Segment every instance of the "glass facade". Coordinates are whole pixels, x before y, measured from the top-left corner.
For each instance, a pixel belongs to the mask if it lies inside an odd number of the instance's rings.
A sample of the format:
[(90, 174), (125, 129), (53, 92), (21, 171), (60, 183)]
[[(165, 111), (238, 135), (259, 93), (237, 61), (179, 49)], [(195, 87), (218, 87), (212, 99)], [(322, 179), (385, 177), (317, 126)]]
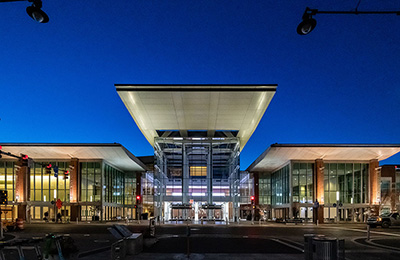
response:
[(247, 172), (243, 171), (241, 172), (240, 173), (240, 191), (239, 189), (240, 197), (240, 203), (247, 204), (249, 203), (250, 199), (250, 197), (254, 195), (254, 179), (249, 176), (251, 175)]
[[(119, 204), (123, 204), (124, 198), (124, 173), (106, 164), (105, 166), (104, 173), (104, 185), (105, 189), (104, 196), (104, 202)], [(132, 195), (127, 199), (133, 200)]]
[[(240, 176), (239, 172), (239, 138), (232, 137), (228, 138), (186, 137), (172, 138), (174, 137), (162, 138), (155, 138), (155, 143), (154, 147), (155, 153), (154, 192), (156, 216), (162, 216), (167, 220), (175, 217), (192, 218), (197, 219), (205, 210), (210, 218), (213, 213), (209, 209), (212, 207), (219, 210), (219, 217), (228, 217), (228, 208), (234, 208), (236, 216), (239, 203)], [(184, 210), (176, 211), (178, 207), (184, 208)]]
[(306, 203), (313, 203), (313, 174), (314, 164), (310, 163), (303, 163), (295, 162), (292, 166), (292, 188), (293, 202)]
[(15, 188), (15, 166), (13, 162), (0, 161), (0, 190), (7, 190), (8, 194), (8, 199), (9, 201), (13, 201), (15, 200), (15, 196), (14, 192)]
[[(30, 200), (39, 202), (40, 201), (46, 202), (53, 201), (59, 199), (64, 203), (68, 203), (70, 198), (69, 194), (70, 188), (70, 182), (68, 178), (64, 177), (64, 172), (69, 171), (69, 163), (60, 161), (53, 161), (51, 162), (40, 162), (34, 163), (34, 166), (30, 170)], [(50, 164), (54, 167), (57, 166), (59, 170), (57, 177), (55, 175), (54, 171), (50, 172), (52, 173), (47, 175), (45, 166)]]
[[(74, 181), (75, 185), (79, 184), (79, 194), (77, 198), (79, 202), (79, 214), (82, 220), (89, 220), (112, 219), (118, 216), (125, 216), (134, 217), (134, 204), (136, 204), (136, 172), (131, 172), (125, 173), (114, 168), (101, 160), (96, 161), (79, 162), (79, 167), (78, 180)], [(70, 161), (35, 161), (29, 169), (29, 186), (30, 184), (29, 196), (25, 196), (25, 201), (30, 201), (28, 211), (32, 220), (39, 220), (43, 221), (45, 217), (50, 221), (56, 218), (56, 214), (60, 213), (62, 217), (62, 221), (68, 221), (71, 214), (70, 191), (71, 191), (70, 172)], [(0, 190), (8, 190), (8, 205), (4, 206), (2, 210), (8, 214), (2, 218), (16, 218), (20, 202), (15, 194), (16, 186), (16, 175), (19, 168), (16, 161), (2, 161), (0, 163)], [(52, 202), (58, 200), (62, 200), (62, 207), (58, 210)], [(152, 192), (151, 184), (145, 184), (147, 194)], [(46, 170), (46, 166), (52, 164), (50, 175)], [(54, 171), (54, 167), (58, 167), (58, 175)]]
[(272, 194), (271, 199), (272, 205), (279, 205), (286, 204), (290, 203), (289, 197), (290, 199), (289, 178), (290, 174), (289, 173), (289, 165), (286, 165), (286, 166), (271, 174), (271, 183), (272, 191), (271, 189)]
[(369, 203), (369, 190), (368, 186), (369, 174), (369, 163), (324, 163), (324, 200), (325, 204), (332, 204), (337, 202), (337, 192), (339, 192), (339, 199), (341, 203), (352, 204), (365, 203)]
[(101, 189), (102, 177), (101, 162), (80, 162), (81, 176), (81, 202), (101, 202)]
[(272, 189), (271, 188), (271, 175), (266, 173), (261, 173), (259, 176), (259, 204), (265, 205), (266, 204), (271, 204)]

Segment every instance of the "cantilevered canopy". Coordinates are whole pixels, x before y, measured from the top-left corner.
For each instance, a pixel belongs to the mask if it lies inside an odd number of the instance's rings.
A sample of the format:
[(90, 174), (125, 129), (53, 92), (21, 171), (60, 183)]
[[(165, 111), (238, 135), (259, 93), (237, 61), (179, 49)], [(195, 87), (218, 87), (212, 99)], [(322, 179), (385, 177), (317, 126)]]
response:
[(153, 145), (155, 137), (160, 137), (159, 133), (165, 133), (166, 130), (177, 131), (181, 133), (192, 130), (201, 130), (210, 132), (219, 131), (234, 132), (240, 139), (242, 149), (256, 128), (276, 91), (277, 85), (127, 85), (115, 84), (118, 93), (134, 120), (148, 141)]
[(280, 168), (290, 160), (299, 160), (312, 161), (318, 159), (322, 159), (325, 161), (366, 161), (374, 159), (383, 160), (399, 152), (400, 152), (400, 144), (273, 144), (265, 151), (248, 167), (247, 171), (258, 172), (272, 172)]
[[(8, 144), (0, 144), (3, 152), (9, 152), (15, 155), (26, 154), (35, 161), (48, 160), (69, 160), (72, 158), (77, 158), (81, 160), (89, 160), (100, 159), (104, 160), (113, 166), (124, 171), (143, 171), (147, 169), (145, 165), (123, 146), (117, 143), (111, 144), (60, 144), (54, 143), (51, 144), (47, 143), (43, 144), (39, 143), (10, 143)], [(3, 155), (3, 159), (7, 159), (7, 155)]]

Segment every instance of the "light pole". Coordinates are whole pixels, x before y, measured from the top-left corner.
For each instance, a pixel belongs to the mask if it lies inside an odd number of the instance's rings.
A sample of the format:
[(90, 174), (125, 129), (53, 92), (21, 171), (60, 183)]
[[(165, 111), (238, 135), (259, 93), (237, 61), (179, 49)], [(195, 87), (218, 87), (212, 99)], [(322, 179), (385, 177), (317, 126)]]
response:
[(400, 11), (358, 11), (359, 2), (357, 6), (354, 11), (324, 11), (307, 7), (302, 17), (302, 22), (298, 25), (297, 29), (297, 33), (300, 35), (306, 35), (310, 33), (316, 27), (317, 23), (315, 19), (312, 17), (318, 14), (353, 14), (357, 15), (362, 14), (393, 14), (400, 15)]
[(336, 201), (337, 199), (336, 208), (336, 222), (339, 223), (339, 206), (340, 194), (338, 190), (336, 193)]

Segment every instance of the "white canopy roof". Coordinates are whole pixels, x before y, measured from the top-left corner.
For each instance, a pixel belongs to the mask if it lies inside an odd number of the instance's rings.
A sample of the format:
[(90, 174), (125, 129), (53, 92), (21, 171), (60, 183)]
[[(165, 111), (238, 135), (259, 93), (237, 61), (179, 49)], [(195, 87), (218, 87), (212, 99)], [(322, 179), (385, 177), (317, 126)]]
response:
[(289, 161), (292, 160), (297, 160), (312, 161), (318, 159), (322, 159), (325, 161), (368, 161), (374, 159), (383, 160), (399, 152), (400, 152), (400, 144), (321, 144), (273, 144), (265, 151), (246, 169), (253, 172), (259, 171), (266, 172), (272, 172), (279, 169)]
[(158, 136), (156, 130), (215, 130), (238, 131), (237, 137), (240, 137), (241, 147), (242, 149), (256, 128), (276, 91), (276, 85), (123, 85), (117, 84), (116, 87), (118, 93), (123, 102), (138, 126), (150, 144), (154, 145), (154, 138)]
[[(26, 154), (35, 161), (46, 160), (69, 160), (72, 158), (77, 158), (81, 160), (85, 160), (102, 159), (117, 168), (124, 171), (143, 171), (147, 168), (143, 163), (132, 154), (124, 147), (120, 144), (116, 143), (112, 144), (64, 144), (56, 143), (52, 144), (30, 143), (10, 143), (6, 144), (0, 144), (3, 152), (9, 152), (15, 155)], [(3, 154), (3, 159), (7, 159), (7, 156)]]

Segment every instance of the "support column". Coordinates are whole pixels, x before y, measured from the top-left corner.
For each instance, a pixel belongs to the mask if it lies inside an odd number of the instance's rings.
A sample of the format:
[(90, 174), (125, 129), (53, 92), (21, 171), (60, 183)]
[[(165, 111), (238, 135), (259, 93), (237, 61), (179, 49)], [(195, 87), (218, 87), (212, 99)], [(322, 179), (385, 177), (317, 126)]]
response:
[[(160, 177), (160, 192), (159, 201), (160, 205), (164, 205), (162, 204), (167, 203), (164, 201), (164, 197), (166, 194), (166, 192), (167, 178), (163, 176), (167, 176), (168, 168), (168, 162), (167, 157), (164, 153), (163, 158), (163, 172), (161, 172)], [(162, 213), (162, 206), (160, 208), (160, 216), (164, 217), (165, 222), (166, 221), (168, 221), (171, 217), (172, 219), (172, 213), (170, 213), (170, 209), (168, 207), (168, 211), (164, 210), (164, 216), (163, 215)], [(168, 213), (168, 214), (166, 213), (167, 211)]]
[(79, 188), (81, 187), (80, 182), (80, 178), (79, 159), (77, 158), (71, 158), (71, 160), (69, 164), (69, 168), (70, 174), (69, 172), (70, 184), (70, 220), (73, 221), (80, 220), (80, 205), (79, 205), (81, 189)]
[[(212, 148), (210, 145), (207, 156), (207, 202), (209, 205), (213, 204), (212, 189), (212, 166)], [(207, 209), (208, 220), (213, 218), (213, 210)]]
[(314, 174), (313, 178), (314, 182), (314, 202), (317, 200), (319, 204), (319, 207), (313, 209), (317, 212), (313, 214), (314, 216), (314, 222), (318, 221), (320, 223), (324, 223), (324, 162), (322, 159), (318, 159), (316, 160), (315, 161)]
[(16, 171), (16, 177), (15, 194), (16, 198), (18, 201), (18, 218), (21, 218), (25, 220), (30, 219), (30, 217), (27, 210), (27, 204), (30, 200), (30, 169), (28, 165), (24, 164), (24, 162), (21, 158), (17, 163), (17, 165), (21, 167)]
[(254, 192), (255, 200), (254, 202), (256, 206), (259, 205), (259, 173), (253, 173), (254, 181)]
[(375, 159), (369, 161), (369, 169), (370, 177), (369, 175), (370, 197), (370, 204), (371, 206), (375, 205), (379, 205), (380, 201), (380, 185), (379, 166), (379, 161)]
[(139, 203), (137, 203), (137, 209), (136, 207), (137, 213), (137, 219), (141, 219), (142, 210), (143, 204), (143, 200), (141, 192), (141, 177), (142, 173), (140, 172), (136, 172), (136, 194), (134, 199), (137, 201), (137, 196), (141, 196), (140, 197)]
[[(183, 155), (182, 162), (183, 162), (182, 169), (182, 203), (184, 204), (188, 204), (189, 202), (188, 196), (189, 190), (189, 164), (188, 160), (186, 144), (183, 144), (182, 147), (182, 157)], [(184, 216), (182, 217), (186, 219), (186, 216)], [(183, 212), (186, 213), (186, 211)]]

